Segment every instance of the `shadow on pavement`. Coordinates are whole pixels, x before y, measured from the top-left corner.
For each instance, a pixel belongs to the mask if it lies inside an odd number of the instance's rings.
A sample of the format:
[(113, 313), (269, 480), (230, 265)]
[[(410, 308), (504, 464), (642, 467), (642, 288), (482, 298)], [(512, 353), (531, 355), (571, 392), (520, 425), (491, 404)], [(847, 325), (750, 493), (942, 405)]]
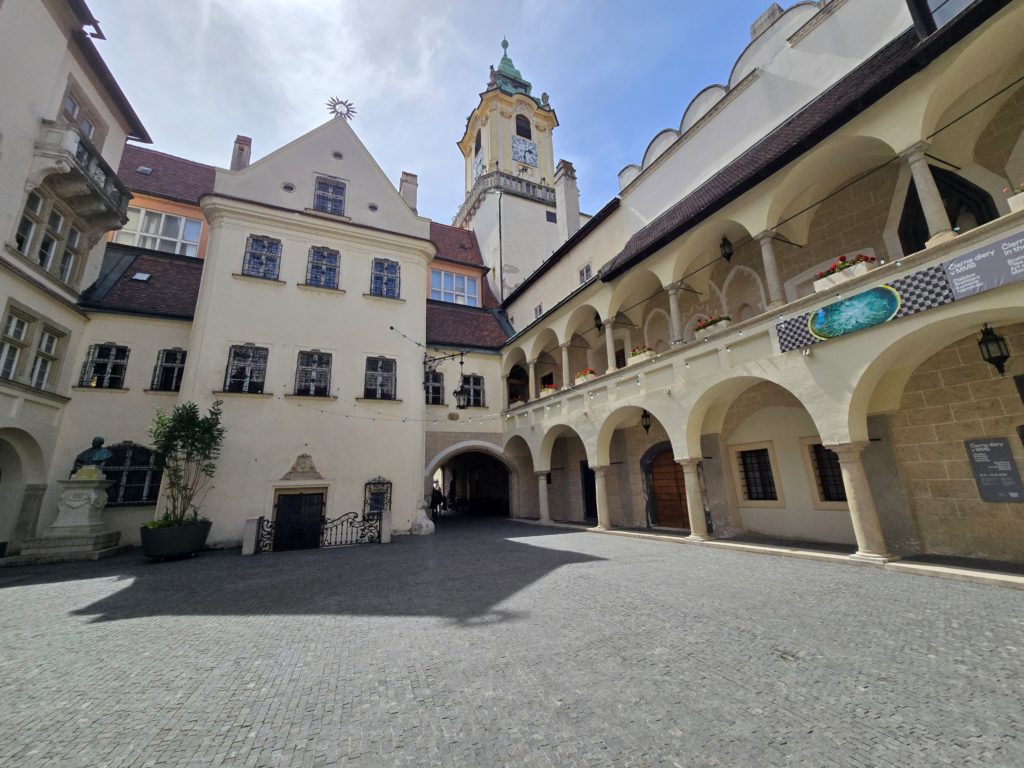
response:
[(397, 536), (391, 544), (271, 553), (242, 558), (238, 550), (210, 551), (189, 560), (149, 562), (138, 551), (99, 562), (6, 568), (0, 574), (0, 589), (101, 578), (125, 580), (126, 587), (72, 613), (100, 622), (153, 616), (270, 615), (434, 616), (467, 625), (513, 620), (519, 615), (496, 608), (501, 602), (562, 566), (603, 559), (548, 545), (534, 546), (524, 540), (576, 535), (573, 531), (555, 530), (494, 519), (469, 520), (446, 520), (437, 534), (425, 537)]

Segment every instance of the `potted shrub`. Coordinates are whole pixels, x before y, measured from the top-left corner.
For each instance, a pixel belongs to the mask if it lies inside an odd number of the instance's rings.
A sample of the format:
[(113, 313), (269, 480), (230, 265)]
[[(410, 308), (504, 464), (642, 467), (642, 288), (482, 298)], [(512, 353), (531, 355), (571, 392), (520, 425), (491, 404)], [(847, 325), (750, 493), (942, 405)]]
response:
[(574, 379), (575, 384), (578, 385), (596, 378), (597, 374), (593, 368), (587, 367), (576, 373)]
[(653, 349), (645, 343), (641, 343), (633, 346), (630, 350), (629, 360), (627, 361), (627, 365), (629, 365), (647, 360), (651, 355)]
[(217, 400), (204, 417), (194, 402), (179, 404), (169, 414), (159, 409), (148, 432), (163, 463), (163, 515), (141, 527), (142, 552), (148, 557), (161, 558), (190, 555), (204, 548), (212, 525), (211, 521), (200, 517), (196, 499), (198, 493), (214, 475), (226, 431), (221, 422), (221, 401)]
[(817, 274), (813, 286), (815, 292), (829, 289), (846, 281), (867, 273), (876, 261), (876, 257), (863, 254), (859, 254), (853, 257), (841, 256), (827, 269)]
[(696, 338), (700, 339), (715, 331), (723, 330), (729, 326), (731, 321), (731, 316), (727, 315), (714, 315), (704, 319), (699, 320), (693, 328)]
[(1024, 181), (1014, 185), (1012, 184), (1003, 190), (1008, 195), (1007, 202), (1011, 212), (1018, 212), (1024, 210)]
[(539, 397), (543, 397), (554, 394), (557, 390), (557, 387), (553, 384), (545, 384), (540, 387)]

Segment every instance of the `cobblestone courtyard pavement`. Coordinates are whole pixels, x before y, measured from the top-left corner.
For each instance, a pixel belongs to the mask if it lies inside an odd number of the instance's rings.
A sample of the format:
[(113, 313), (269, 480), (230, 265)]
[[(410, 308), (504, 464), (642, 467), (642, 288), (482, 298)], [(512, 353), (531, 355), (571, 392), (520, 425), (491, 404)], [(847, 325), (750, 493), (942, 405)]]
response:
[(391, 545), (241, 557), (236, 552), (209, 553), (189, 561), (147, 564), (138, 553), (96, 563), (0, 570), (0, 766), (587, 766), (1023, 766), (1024, 760), (1024, 593), (873, 569), (546, 528), (505, 521), (445, 524), (432, 538), (400, 537)]

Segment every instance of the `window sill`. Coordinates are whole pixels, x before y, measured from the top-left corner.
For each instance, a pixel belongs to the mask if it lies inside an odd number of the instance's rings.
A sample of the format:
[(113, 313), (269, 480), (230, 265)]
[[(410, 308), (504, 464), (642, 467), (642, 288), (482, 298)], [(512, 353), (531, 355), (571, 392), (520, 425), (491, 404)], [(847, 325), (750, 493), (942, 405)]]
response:
[(333, 395), (314, 395), (292, 394), (286, 394), (282, 396), (286, 399), (296, 399), (317, 401), (334, 400), (338, 400), (338, 397)]
[(170, 390), (148, 389), (144, 389), (143, 392), (148, 394), (171, 395), (176, 395), (180, 394), (180, 390)]
[(364, 293), (363, 296), (367, 298), (395, 302), (403, 302), (407, 301), (403, 298), (397, 297), (391, 297), (377, 294), (369, 293)]
[(114, 387), (94, 387), (77, 385), (72, 387), (73, 390), (82, 391), (105, 392), (121, 393), (130, 391), (130, 388)]
[(235, 392), (219, 391), (215, 390), (211, 393), (219, 396), (223, 396), (247, 398), (272, 398), (274, 394), (265, 392), (261, 393)]
[(402, 403), (405, 402), (401, 399), (394, 399), (372, 398), (360, 397), (354, 399), (358, 402), (388, 403)]
[(307, 208), (303, 210), (305, 213), (336, 221), (348, 223), (352, 221), (351, 217), (344, 215), (334, 214), (326, 211), (322, 211), (314, 208)]
[(232, 277), (245, 280), (256, 281), (261, 283), (281, 285), (285, 285), (286, 282), (276, 278), (267, 278), (254, 275), (249, 275), (241, 273), (232, 273)]
[(347, 292), (343, 289), (304, 283), (298, 283), (297, 286), (304, 289), (325, 292), (337, 295), (343, 295)]
[(31, 385), (14, 379), (0, 378), (0, 385), (7, 386), (25, 393), (34, 395), (60, 402), (69, 402), (70, 398), (56, 393), (52, 391), (31, 386)]

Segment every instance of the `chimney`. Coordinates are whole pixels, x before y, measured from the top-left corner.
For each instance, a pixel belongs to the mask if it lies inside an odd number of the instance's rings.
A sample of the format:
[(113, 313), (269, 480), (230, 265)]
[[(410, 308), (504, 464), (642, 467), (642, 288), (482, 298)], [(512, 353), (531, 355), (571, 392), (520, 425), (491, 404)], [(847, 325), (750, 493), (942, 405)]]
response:
[(252, 141), (250, 137), (237, 135), (234, 144), (232, 152), (230, 167), (232, 171), (242, 170), (250, 165), (251, 145)]
[(914, 26), (920, 40), (924, 40), (937, 30), (937, 26), (927, 0), (907, 0), (907, 5), (913, 21)]
[(782, 8), (776, 3), (772, 3), (770, 7), (757, 18), (750, 28), (750, 34), (751, 40), (756, 39), (774, 24), (783, 14)]
[(417, 211), (417, 200), (418, 178), (416, 174), (403, 171), (400, 178), (399, 192), (401, 196), (415, 214)]
[(555, 191), (557, 218), (560, 241), (564, 243), (580, 228), (579, 195), (574, 166), (568, 161), (563, 159), (557, 165), (555, 176)]

